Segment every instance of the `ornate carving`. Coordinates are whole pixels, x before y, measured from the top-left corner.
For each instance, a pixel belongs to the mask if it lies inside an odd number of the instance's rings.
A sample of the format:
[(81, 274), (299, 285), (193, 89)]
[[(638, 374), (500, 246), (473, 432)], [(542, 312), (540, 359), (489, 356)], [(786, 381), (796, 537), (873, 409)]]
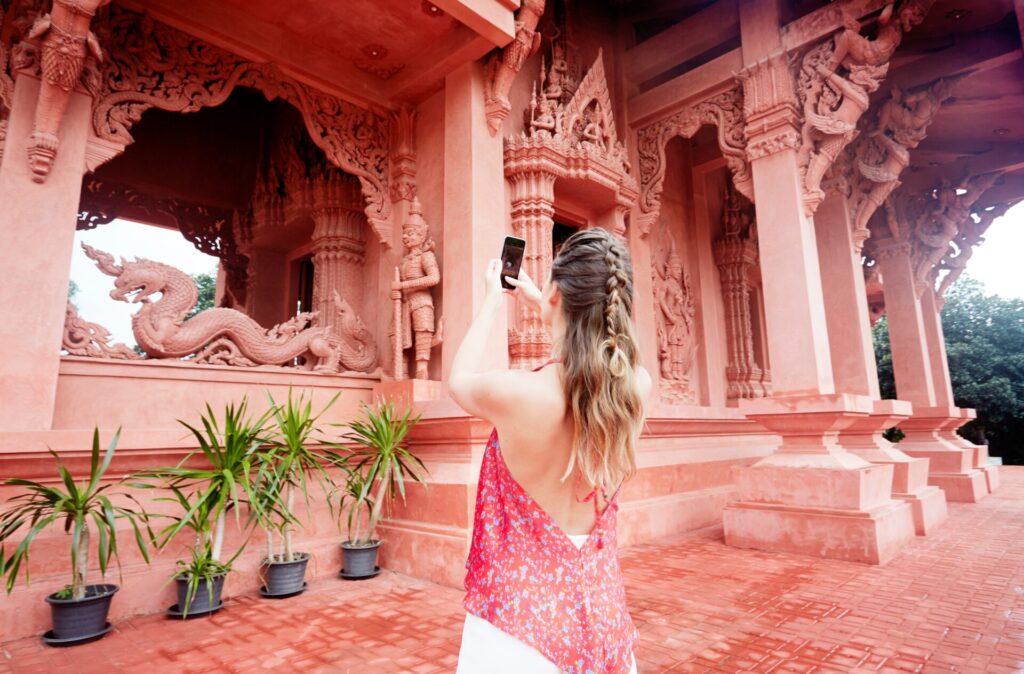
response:
[(388, 52), (387, 48), (378, 44), (364, 45), (362, 50), (366, 57), (365, 59), (357, 59), (353, 64), (359, 69), (369, 73), (385, 81), (389, 79), (405, 68), (405, 63), (397, 63), (387, 64), (383, 63), (383, 59), (387, 57)]
[(396, 279), (392, 285), (392, 300), (401, 305), (395, 316), (401, 320), (392, 326), (391, 333), (392, 346), (396, 356), (394, 374), (396, 379), (404, 378), (404, 349), (414, 348), (415, 379), (429, 379), (429, 362), (432, 348), (441, 343), (443, 335), (443, 325), (440, 318), (435, 325), (434, 302), (431, 289), (440, 284), (440, 270), (433, 250), (434, 242), (429, 236), (429, 228), (422, 216), (422, 209), (418, 200), (414, 198), (408, 217), (403, 225), (403, 242), (406, 252), (396, 270)]
[(984, 241), (983, 235), (995, 219), (1003, 216), (1017, 201), (1012, 201), (982, 209), (975, 209), (963, 224), (953, 242), (954, 250), (949, 250), (940, 262), (939, 270), (947, 272), (940, 281), (937, 291), (938, 298), (942, 298), (950, 286), (959, 278), (971, 257), (975, 247)]
[(38, 18), (26, 36), (29, 41), (42, 38), (41, 55), (42, 81), (36, 108), (34, 128), (28, 142), (27, 153), (33, 181), (44, 182), (52, 167), (59, 146), (58, 131), (72, 91), (77, 86), (85, 68), (86, 59), (89, 54), (101, 62), (103, 54), (96, 36), (89, 30), (91, 21), (97, 10), (111, 0), (54, 0), (52, 11)]
[(513, 81), (527, 59), (539, 49), (542, 36), (535, 30), (544, 10), (545, 0), (525, 0), (516, 15), (514, 40), (499, 53), (493, 54), (488, 62), (485, 83), (485, 111), (488, 127), (492, 136), (496, 134), (511, 110), (511, 105), (508, 96)]
[(705, 124), (715, 125), (718, 130), (719, 146), (731, 171), (736, 189), (749, 199), (753, 200), (753, 185), (746, 153), (746, 143), (744, 133), (743, 96), (740, 88), (736, 87), (705, 100), (639, 130), (638, 141), (640, 192), (639, 203), (640, 214), (636, 221), (642, 235), (646, 236), (659, 216), (665, 172), (665, 145), (675, 136), (692, 137)]
[(93, 115), (94, 132), (103, 139), (124, 144), (133, 142), (129, 130), (146, 110), (154, 107), (175, 112), (190, 112), (223, 103), (238, 85), (260, 90), (270, 100), (282, 98), (301, 111), (309, 135), (333, 165), (358, 178), (366, 201), (365, 210), (369, 222), (385, 245), (390, 245), (390, 211), (388, 161), (390, 126), (389, 120), (291, 79), (272, 65), (254, 63), (155, 21), (151, 17), (114, 6), (104, 27), (109, 54), (100, 71), (100, 83)]
[(240, 245), (242, 222), (234, 212), (170, 198), (154, 198), (133, 188), (100, 180), (88, 175), (83, 182), (77, 230), (88, 230), (110, 222), (129, 211), (136, 217), (148, 216), (158, 219), (167, 219), (176, 224), (183, 236), (199, 250), (220, 259), (225, 273), (228, 290), (239, 303), (244, 303), (249, 272), (249, 258), (241, 252)]
[[(142, 307), (132, 318), (133, 331), (140, 348), (151, 358), (178, 359), (196, 354), (193, 361), (199, 363), (219, 363), (243, 366), (267, 364), (285, 365), (300, 359), (305, 367), (324, 372), (336, 372), (341, 368), (369, 370), (376, 355), (370, 333), (339, 298), (338, 309), (349, 313), (338, 323), (348, 329), (334, 330), (323, 327), (305, 327), (317, 317), (316, 312), (301, 314), (273, 328), (265, 329), (240, 311), (224, 308), (208, 309), (186, 319), (198, 296), (196, 286), (186, 274), (165, 264), (143, 259), (115, 264), (113, 256), (83, 244), (83, 249), (102, 272), (115, 277), (115, 289), (110, 293), (113, 299), (141, 303)], [(162, 295), (155, 303), (149, 298), (157, 292)]]
[(696, 306), (690, 283), (689, 273), (684, 271), (681, 259), (677, 253), (674, 239), (662, 224), (659, 249), (652, 252), (652, 276), (654, 300), (656, 308), (657, 333), (661, 379), (660, 387), (663, 397), (676, 403), (693, 404), (697, 403), (696, 394), (690, 383), (690, 374), (694, 363), (698, 345), (695, 329)]
[(14, 84), (9, 72), (10, 50), (10, 44), (5, 37), (8, 32), (8, 11), (7, 2), (0, 2), (0, 160), (2, 160), (6, 136), (7, 122), (13, 100), (13, 92)]
[(857, 141), (853, 148), (857, 172), (854, 178), (855, 183), (851, 192), (852, 202), (853, 238), (858, 252), (862, 249), (864, 240), (870, 235), (867, 225), (871, 217), (893, 191), (900, 185), (899, 176), (909, 163), (909, 150), (916, 148), (925, 137), (927, 129), (942, 103), (952, 95), (952, 80), (940, 79), (930, 86), (917, 92), (906, 93), (896, 87), (882, 105), (872, 130)]
[(728, 188), (723, 219), (723, 237), (715, 243), (713, 248), (716, 264), (719, 269), (726, 325), (728, 362), (726, 366), (727, 396), (730, 400), (761, 397), (769, 395), (769, 375), (766, 369), (758, 365), (754, 347), (750, 298), (753, 291), (750, 281), (750, 271), (757, 263), (758, 255), (756, 232), (750, 208), (742, 206), (735, 190)]
[(392, 202), (401, 201), (411, 201), (416, 195), (416, 168), (415, 129), (416, 113), (413, 109), (406, 107), (392, 114), (394, 130), (392, 135), (394, 144), (391, 153), (391, 198)]
[(130, 360), (141, 358), (131, 348), (122, 343), (109, 344), (110, 332), (100, 324), (86, 321), (78, 315), (76, 307), (69, 301), (67, 307), (61, 348), (70, 355)]
[(798, 157), (804, 176), (804, 203), (806, 215), (811, 216), (824, 197), (821, 182), (826, 172), (843, 150), (857, 135), (857, 122), (869, 106), (869, 95), (878, 89), (889, 68), (889, 61), (902, 39), (902, 34), (921, 22), (934, 0), (910, 0), (901, 4), (898, 13), (890, 3), (879, 16), (876, 38), (872, 41), (860, 34), (862, 26), (853, 14), (844, 13), (844, 29), (834, 37), (812, 48), (803, 56), (798, 77), (798, 93), (803, 105), (802, 145)]

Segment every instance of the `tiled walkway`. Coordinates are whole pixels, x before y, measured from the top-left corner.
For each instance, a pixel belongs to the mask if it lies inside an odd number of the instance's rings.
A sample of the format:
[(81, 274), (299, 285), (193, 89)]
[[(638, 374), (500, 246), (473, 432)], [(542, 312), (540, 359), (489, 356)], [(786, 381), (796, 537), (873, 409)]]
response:
[[(631, 610), (643, 638), (637, 655), (641, 672), (957, 672), (1015, 674), (1024, 673), (1024, 468), (1003, 468), (1003, 488), (976, 505), (950, 504), (951, 520), (936, 534), (915, 540), (900, 556), (882, 568), (788, 555), (743, 551), (725, 547), (719, 528), (629, 549), (622, 554)], [(388, 573), (364, 583), (319, 580), (300, 598), (275, 602), (248, 597), (232, 602), (217, 616), (183, 623), (150, 616), (123, 623), (102, 641), (71, 649), (49, 649), (33, 638), (0, 645), (0, 673), (13, 672), (255, 672), (454, 672), (461, 630), (460, 592)]]

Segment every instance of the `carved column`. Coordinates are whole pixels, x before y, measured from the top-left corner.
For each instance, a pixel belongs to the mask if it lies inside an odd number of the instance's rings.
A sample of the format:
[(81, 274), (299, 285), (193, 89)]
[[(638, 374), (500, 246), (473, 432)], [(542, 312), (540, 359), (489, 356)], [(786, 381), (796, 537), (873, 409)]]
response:
[(773, 388), (772, 397), (740, 401), (741, 412), (782, 437), (778, 450), (753, 465), (734, 471), (738, 499), (723, 510), (725, 541), (732, 546), (791, 552), (870, 563), (885, 563), (915, 535), (910, 506), (891, 498), (892, 466), (873, 465), (843, 449), (838, 432), (873, 412), (869, 397), (835, 393), (817, 248), (812, 222), (805, 216), (803, 182), (796, 158), (800, 139), (794, 83), (779, 35), (779, 3), (740, 2), (742, 53), (748, 65), (738, 76), (743, 85), (748, 157), (751, 162)]
[(335, 326), (337, 312), (334, 294), (347, 301), (358, 315), (362, 315), (362, 298), (366, 234), (366, 217), (359, 206), (329, 204), (317, 206), (313, 211), (315, 226), (312, 238), (314, 273), (313, 296), (313, 309), (319, 312), (319, 325)]
[[(550, 272), (552, 260), (552, 242), (554, 207), (554, 191), (555, 175), (541, 171), (529, 171), (510, 175), (508, 179), (512, 186), (511, 211), (513, 233), (527, 242), (522, 266), (538, 285), (542, 285)], [(539, 311), (523, 302), (519, 302), (516, 307), (515, 321), (509, 332), (509, 353), (511, 366), (518, 368), (531, 368), (541, 364), (551, 355), (551, 338), (541, 321)]]
[(974, 468), (974, 452), (956, 445), (939, 435), (952, 419), (960, 417), (960, 411), (949, 403), (941, 404), (937, 402), (927, 334), (921, 304), (918, 298), (914, 266), (910, 244), (899, 240), (888, 239), (875, 242), (872, 251), (882, 274), (896, 388), (898, 396), (913, 403), (913, 415), (899, 424), (906, 436), (897, 446), (909, 456), (929, 459), (929, 484), (941, 487), (946, 493), (947, 500), (974, 502), (988, 492), (983, 474)]

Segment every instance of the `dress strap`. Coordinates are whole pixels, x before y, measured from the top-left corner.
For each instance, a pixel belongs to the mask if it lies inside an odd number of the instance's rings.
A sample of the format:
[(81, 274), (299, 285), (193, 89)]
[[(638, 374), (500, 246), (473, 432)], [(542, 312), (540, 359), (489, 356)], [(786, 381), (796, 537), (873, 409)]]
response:
[(546, 367), (551, 364), (558, 363), (562, 362), (562, 359), (557, 357), (550, 358), (542, 364), (538, 366), (533, 368), (531, 371), (535, 372), (540, 370)]

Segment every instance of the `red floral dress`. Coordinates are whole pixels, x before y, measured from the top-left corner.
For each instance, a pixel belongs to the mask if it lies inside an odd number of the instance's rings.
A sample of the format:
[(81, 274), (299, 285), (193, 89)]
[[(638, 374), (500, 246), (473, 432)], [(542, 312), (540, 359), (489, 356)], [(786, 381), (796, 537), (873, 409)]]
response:
[(560, 669), (571, 674), (624, 674), (634, 670), (633, 652), (638, 635), (627, 609), (624, 588), (617, 556), (616, 516), (617, 490), (603, 512), (599, 512), (592, 533), (579, 549), (512, 476), (503, 458), (496, 428), (490, 436), (481, 466), (472, 541), (467, 564), (465, 609), (540, 652)]

